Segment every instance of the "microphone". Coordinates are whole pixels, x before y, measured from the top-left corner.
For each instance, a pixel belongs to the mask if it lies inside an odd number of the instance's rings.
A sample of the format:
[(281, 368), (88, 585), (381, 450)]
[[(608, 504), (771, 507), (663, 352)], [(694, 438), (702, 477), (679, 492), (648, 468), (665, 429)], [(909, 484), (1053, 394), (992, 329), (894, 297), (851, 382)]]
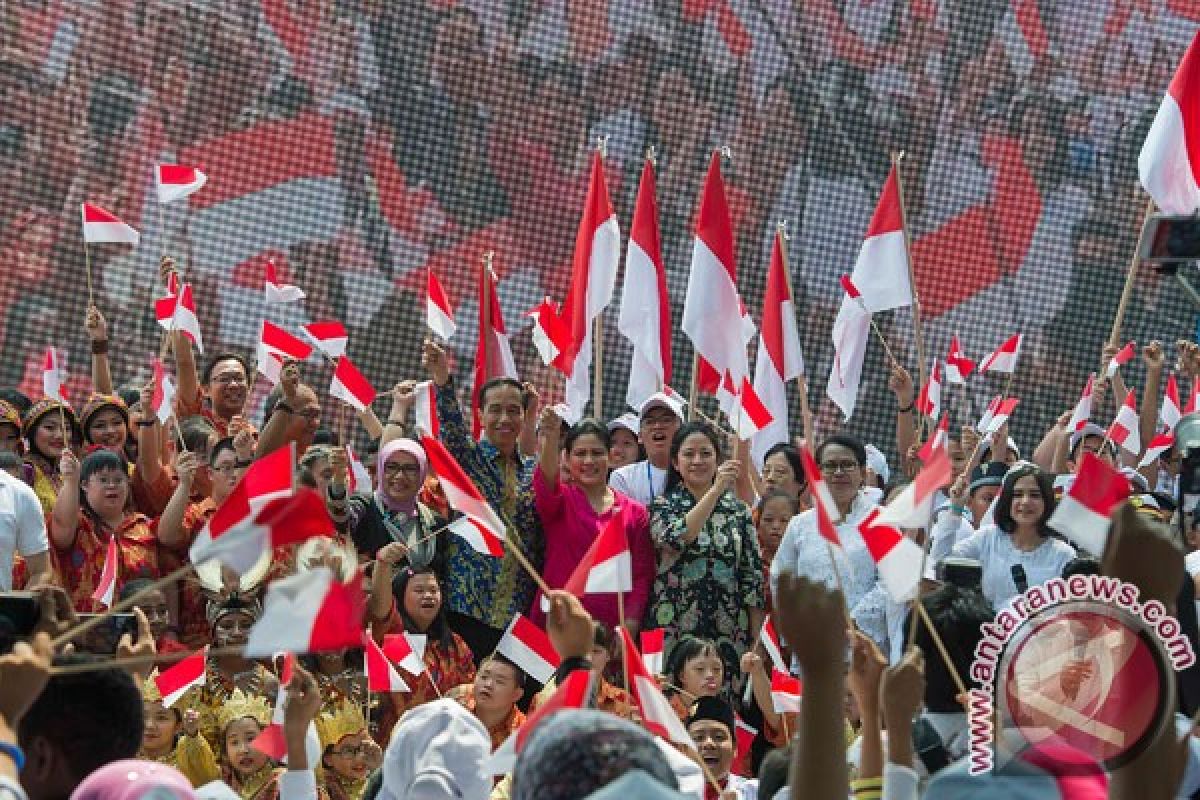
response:
[(1019, 592), (1023, 593), (1028, 590), (1028, 582), (1025, 570), (1022, 565), (1016, 564), (1011, 567), (1011, 572), (1012, 578)]

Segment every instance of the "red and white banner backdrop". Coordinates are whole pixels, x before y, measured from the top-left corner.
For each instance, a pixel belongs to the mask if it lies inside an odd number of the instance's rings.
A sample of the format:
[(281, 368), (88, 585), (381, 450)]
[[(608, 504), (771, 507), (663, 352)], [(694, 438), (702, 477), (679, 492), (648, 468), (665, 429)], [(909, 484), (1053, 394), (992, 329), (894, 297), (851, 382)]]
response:
[[(0, 384), (38, 393), (38, 359), (48, 346), (84, 354), (83, 248), (76, 217), (80, 200), (109, 209), (142, 233), (140, 245), (92, 245), (96, 300), (108, 320), (117, 382), (144, 382), (159, 339), (150, 313), (164, 252), (186, 269), (208, 352), (252, 351), (264, 316), (292, 331), (313, 320), (340, 319), (349, 331), (349, 356), (374, 386), (420, 376), (427, 267), (444, 284), (458, 327), (449, 345), (462, 387), (469, 385), (478, 318), (476, 301), (481, 254), (490, 250), (519, 373), (557, 401), (562, 379), (541, 366), (523, 313), (545, 299), (564, 300), (587, 181), (588, 151), (604, 137), (608, 187), (625, 237), (647, 145), (655, 145), (662, 250), (671, 305), (676, 389), (687, 389), (692, 352), (680, 330), (696, 203), (710, 150), (728, 144), (733, 159), (723, 163), (736, 238), (740, 296), (759, 325), (767, 265), (777, 222), (786, 222), (799, 334), (820, 431), (841, 422), (821, 391), (834, 364), (830, 331), (843, 292), (837, 279), (854, 263), (894, 150), (904, 149), (905, 196), (928, 354), (944, 353), (956, 334), (967, 357), (979, 358), (1016, 330), (1024, 339), (1011, 395), (1023, 398), (1012, 424), (1020, 445), (1031, 448), (1050, 421), (1074, 404), (1086, 376), (1097, 368), (1142, 213), (1135, 195), (1138, 150), (1172, 73), (1200, 22), (1189, 2), (1041, 1), (1038, 36), (981, 7), (946, 14), (943, 3), (866, 0), (798, 5), (785, 0), (684, 0), (680, 17), (660, 20), (653, 4), (624, 0), (585, 4), (548, 0), (511, 10), (505, 2), (378, 4), (364, 12), (322, 3), (303, 13), (274, 0), (218, 23), (191, 14), (172, 19), (116, 12), (86, 26), (67, 2), (52, 0), (45, 10), (18, 12), (22, 59), (2, 85), (14, 98), (0, 114), (0, 336)], [(1194, 314), (1170, 281), (1148, 273), (1137, 285), (1121, 340), (1172, 342), (1194, 330)], [(878, 344), (871, 340), (852, 428), (890, 451), (893, 401)], [(616, 302), (604, 314), (605, 412), (623, 412), (631, 347), (618, 332)], [(944, 393), (952, 430), (975, 419), (1008, 376), (975, 375)], [(191, 164), (209, 176), (199, 192), (158, 209), (153, 164)], [(876, 319), (909, 370), (917, 372), (911, 312), (905, 308)], [(266, 307), (261, 287), (267, 259), (275, 263), (279, 280), (304, 289), (304, 301)], [(88, 360), (74, 357), (67, 385), (81, 403)], [(313, 360), (304, 366), (309, 384), (327, 387), (329, 365)], [(461, 57), (440, 58), (437, 41)], [(1141, 382), (1136, 359), (1125, 379)], [(790, 419), (800, 419), (793, 386)]]

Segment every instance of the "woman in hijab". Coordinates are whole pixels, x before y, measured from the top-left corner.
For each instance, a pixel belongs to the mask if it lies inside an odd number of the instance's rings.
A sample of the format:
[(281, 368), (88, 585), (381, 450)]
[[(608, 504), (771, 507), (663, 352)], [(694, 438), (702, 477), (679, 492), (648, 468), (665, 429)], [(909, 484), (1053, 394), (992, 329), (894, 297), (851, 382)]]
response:
[(347, 487), (349, 471), (345, 451), (337, 447), (330, 455), (333, 474), (327, 493), (327, 507), (340, 532), (351, 537), (362, 560), (373, 560), (381, 548), (396, 541), (406, 549), (405, 559), (400, 565), (416, 568), (431, 567), (440, 578), (444, 573), (446, 535), (433, 533), (445, 523), (438, 514), (416, 499), (427, 475), (426, 457), (421, 445), (409, 439), (395, 439), (382, 445), (377, 457), (376, 488), (372, 491), (351, 492)]

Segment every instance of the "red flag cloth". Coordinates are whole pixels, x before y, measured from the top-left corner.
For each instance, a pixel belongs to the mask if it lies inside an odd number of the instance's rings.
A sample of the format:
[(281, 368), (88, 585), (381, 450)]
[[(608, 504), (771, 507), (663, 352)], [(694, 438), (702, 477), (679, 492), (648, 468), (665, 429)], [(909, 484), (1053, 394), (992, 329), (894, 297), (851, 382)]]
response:
[(1089, 377), (1067, 427), (1068, 431), (1075, 432), (1083, 430), (1090, 420), (1092, 408), (1093, 390), (1095, 373), (1091, 373)]
[(364, 411), (369, 407), (376, 397), (376, 393), (370, 383), (345, 355), (337, 360), (329, 392), (331, 396), (342, 400), (360, 412)]
[(623, 640), (624, 666), (633, 698), (637, 704), (643, 725), (650, 732), (670, 742), (691, 747), (695, 746), (685, 727), (663, 694), (656, 679), (648, 671), (626, 627), (619, 625), (619, 632)]
[(396, 671), (383, 651), (368, 631), (363, 636), (364, 660), (364, 669), (367, 679), (369, 692), (410, 692), (411, 689)]
[(946, 360), (946, 378), (949, 383), (964, 385), (966, 379), (975, 368), (976, 364), (963, 353), (957, 335), (952, 337)]
[(156, 186), (159, 203), (169, 203), (186, 197), (202, 188), (208, 180), (204, 172), (194, 167), (180, 164), (157, 164), (155, 170)]
[(1057, 505), (1048, 522), (1049, 527), (1061, 533), (1078, 546), (1098, 557), (1103, 555), (1113, 510), (1131, 494), (1131, 485), (1126, 477), (1092, 453), (1085, 451), (1075, 481)]
[(833, 498), (809, 449), (805, 447), (801, 452), (804, 471), (808, 480), (817, 515), (819, 534), (834, 547), (841, 549), (841, 543), (833, 520), (841, 517), (840, 513)]
[(158, 674), (154, 679), (164, 706), (169, 708), (184, 696), (188, 690), (195, 686), (203, 686), (206, 682), (206, 665), (208, 648), (205, 647)]
[(250, 657), (268, 657), (277, 652), (313, 653), (361, 646), (363, 636), (361, 626), (366, 609), (366, 601), (362, 586), (363, 577), (360, 570), (346, 583), (340, 583), (328, 568), (319, 567), (277, 580), (268, 585), (262, 616), (251, 629), (245, 647), (245, 654)]
[(753, 390), (772, 419), (752, 437), (751, 454), (756, 465), (760, 468), (767, 451), (775, 444), (789, 440), (789, 407), (786, 384), (803, 375), (805, 370), (796, 318), (796, 312), (784, 258), (782, 231), (777, 231), (773, 244), (763, 304), (763, 315), (754, 373)]
[(282, 283), (278, 275), (275, 262), (268, 258), (265, 262), (264, 268), (265, 272), (264, 283), (265, 300), (269, 304), (276, 304), (292, 302), (304, 299), (306, 295), (299, 287), (286, 283)]
[(185, 284), (179, 289), (177, 278), (172, 275), (173, 280), (169, 283), (168, 295), (155, 301), (156, 318), (160, 327), (170, 331), (178, 331), (184, 333), (200, 353), (204, 352), (202, 337), (191, 284)]
[(1136, 407), (1136, 398), (1134, 390), (1129, 390), (1125, 400), (1116, 417), (1106, 433), (1106, 437), (1133, 455), (1140, 455), (1141, 447), (1139, 428), (1139, 419)]
[(1119, 368), (1125, 365), (1133, 358), (1136, 353), (1136, 344), (1133, 342), (1129, 342), (1116, 353), (1107, 365), (1106, 372), (1106, 377), (1110, 379), (1114, 376)]
[(426, 302), (426, 310), (427, 326), (435, 334), (444, 340), (449, 340), (454, 334), (456, 330), (452, 308), (445, 291), (435, 272), (431, 267), (427, 269)]
[(565, 709), (579, 709), (586, 708), (593, 694), (594, 677), (590, 669), (572, 670), (547, 701), (538, 705), (537, 709), (530, 713), (523, 724), (502, 743), (484, 763), (483, 768), (488, 774), (499, 776), (511, 773), (517, 758), (531, 734), (538, 724), (552, 714)]
[(1200, 207), (1200, 32), (1197, 32), (1186, 52), (1170, 84), (1145, 140), (1138, 162), (1141, 182), (1161, 210), (1172, 215), (1193, 215)]
[(984, 358), (979, 367), (979, 372), (1011, 373), (1015, 372), (1019, 355), (1021, 340), (1021, 334), (1014, 334), (1003, 343), (994, 351)]
[(458, 463), (438, 440), (425, 435), (420, 441), (425, 450), (431, 472), (438, 477), (450, 507), (462, 513), (468, 523), (451, 530), (465, 539), (479, 552), (496, 557), (503, 557), (505, 551), (504, 542), (507, 533), (502, 521)]
[(109, 540), (106, 550), (106, 555), (101, 574), (92, 596), (93, 600), (107, 608), (111, 608), (118, 579), (119, 562), (120, 560), (116, 535), (112, 536)]
[(120, 243), (136, 245), (140, 239), (137, 231), (113, 214), (99, 207), (84, 202), (81, 207), (82, 225), (83, 236), (85, 243)]
[(563, 590), (581, 598), (586, 594), (609, 593), (624, 593), (632, 591), (632, 559), (624, 523), (624, 515), (614, 514), (610, 520), (602, 529), (564, 586)]
[(920, 582), (924, 556), (922, 548), (891, 525), (880, 522), (882, 514), (876, 508), (859, 524), (858, 529), (877, 568), (880, 581), (894, 602), (904, 604), (915, 596)]
[(544, 684), (548, 683), (561, 663), (561, 658), (555, 650), (547, 634), (522, 614), (517, 613), (513, 618), (497, 646), (496, 650), (511, 660), (527, 674), (539, 683)]
[(323, 353), (330, 358), (337, 359), (344, 357), (348, 343), (348, 333), (342, 323), (336, 320), (322, 320), (301, 326), (301, 332)]

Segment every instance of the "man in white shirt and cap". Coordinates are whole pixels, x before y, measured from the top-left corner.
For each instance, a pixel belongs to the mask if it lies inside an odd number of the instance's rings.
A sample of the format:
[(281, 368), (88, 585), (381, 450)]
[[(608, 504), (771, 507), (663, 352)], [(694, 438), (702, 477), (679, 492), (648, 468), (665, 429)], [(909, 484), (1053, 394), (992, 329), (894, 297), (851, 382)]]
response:
[(615, 470), (608, 479), (610, 487), (647, 506), (664, 491), (669, 466), (671, 442), (684, 420), (684, 401), (669, 390), (653, 394), (639, 409), (639, 438), (646, 453), (646, 459)]

